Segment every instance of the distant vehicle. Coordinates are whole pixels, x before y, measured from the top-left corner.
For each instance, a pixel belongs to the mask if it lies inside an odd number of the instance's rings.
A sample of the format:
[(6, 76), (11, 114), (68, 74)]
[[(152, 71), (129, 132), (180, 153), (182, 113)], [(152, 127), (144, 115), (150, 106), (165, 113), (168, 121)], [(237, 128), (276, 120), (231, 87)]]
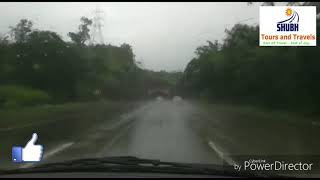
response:
[(163, 97), (159, 96), (157, 98), (158, 101), (163, 100)]
[(181, 102), (182, 100), (183, 99), (179, 96), (174, 96), (172, 99), (173, 102)]

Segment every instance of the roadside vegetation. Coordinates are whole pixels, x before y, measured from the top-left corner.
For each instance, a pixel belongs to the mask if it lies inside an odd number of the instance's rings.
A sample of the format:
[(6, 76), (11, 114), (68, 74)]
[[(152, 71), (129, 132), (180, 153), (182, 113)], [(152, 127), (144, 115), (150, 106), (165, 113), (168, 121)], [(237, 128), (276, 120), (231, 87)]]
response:
[(20, 20), (15, 26), (10, 28), (8, 35), (0, 37), (0, 108), (19, 108), (42, 104), (59, 104), (69, 102), (84, 102), (102, 99), (115, 100), (137, 100), (145, 97), (146, 92), (149, 87), (154, 84), (165, 84), (171, 87), (178, 78), (181, 73), (171, 73), (163, 71), (157, 72), (144, 69), (140, 66), (140, 62), (136, 61), (131, 45), (124, 43), (118, 46), (107, 44), (90, 44), (90, 28), (92, 24), (92, 20), (85, 17), (81, 17), (77, 32), (68, 32), (69, 41), (64, 40), (60, 35), (53, 31), (34, 29), (32, 20), (24, 19)]
[[(312, 47), (259, 47), (259, 27), (245, 24), (236, 24), (230, 29), (226, 29), (225, 37), (222, 42), (214, 41), (208, 41), (207, 44), (199, 47), (195, 50), (196, 57), (191, 60), (185, 69), (183, 76), (178, 84), (178, 89), (184, 96), (203, 99), (209, 102), (257, 106), (272, 109), (288, 111), (297, 111), (311, 116), (320, 114), (320, 84), (317, 82), (320, 77), (320, 62), (317, 58), (320, 54), (320, 50), (318, 46)], [(319, 36), (320, 28), (320, 21), (318, 17), (317, 22), (317, 36)]]

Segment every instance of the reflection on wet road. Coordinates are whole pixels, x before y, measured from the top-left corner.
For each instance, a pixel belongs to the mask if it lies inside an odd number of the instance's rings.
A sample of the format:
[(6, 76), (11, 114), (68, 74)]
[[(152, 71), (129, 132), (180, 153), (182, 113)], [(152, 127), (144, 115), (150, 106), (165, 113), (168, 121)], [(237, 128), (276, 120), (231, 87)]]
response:
[[(77, 159), (113, 156), (135, 156), (140, 158), (155, 159), (172, 162), (211, 164), (223, 164), (222, 159), (232, 165), (236, 159), (230, 155), (254, 155), (261, 154), (265, 155), (310, 154), (314, 155), (319, 153), (320, 148), (317, 144), (319, 135), (319, 127), (305, 121), (289, 121), (274, 115), (270, 118), (250, 112), (248, 113), (244, 110), (237, 112), (222, 106), (211, 106), (207, 108), (199, 103), (175, 98), (170, 100), (158, 98), (151, 101), (145, 102), (141, 102), (128, 112), (112, 118), (103, 117), (102, 120), (92, 126), (87, 128), (87, 130), (69, 137), (61, 137), (61, 143), (53, 145), (45, 150), (43, 161), (40, 163), (60, 162), (72, 159)], [(60, 124), (63, 129), (64, 124)]]
[(110, 146), (105, 147), (100, 154), (102, 156), (136, 156), (142, 158), (159, 159), (163, 161), (168, 161), (194, 163), (209, 163), (218, 164), (222, 163), (218, 155), (208, 146), (208, 142), (206, 140), (194, 133), (192, 128), (189, 123), (189, 118), (193, 111), (193, 106), (185, 101), (180, 101), (174, 102), (170, 100), (158, 100), (152, 102), (141, 112), (137, 115), (136, 119), (124, 133), (120, 133), (120, 135), (114, 143)]

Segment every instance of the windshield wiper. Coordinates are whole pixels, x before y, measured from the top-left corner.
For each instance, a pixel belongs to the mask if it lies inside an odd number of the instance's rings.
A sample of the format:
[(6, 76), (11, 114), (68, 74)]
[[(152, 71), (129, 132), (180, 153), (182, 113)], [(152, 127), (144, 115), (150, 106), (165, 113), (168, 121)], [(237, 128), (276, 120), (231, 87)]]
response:
[(236, 172), (231, 166), (227, 166), (207, 164), (178, 163), (174, 162), (163, 162), (159, 160), (147, 159), (143, 159), (135, 157), (129, 156), (124, 156), (120, 157), (91, 158), (84, 159), (72, 160), (55, 163), (51, 163), (40, 165), (34, 167), (17, 169), (5, 171), (0, 171), (0, 175), (9, 174), (39, 173), (62, 172), (134, 172), (157, 173), (164, 173), (187, 174), (215, 175), (223, 176), (244, 177), (270, 177), (270, 175), (251, 173), (240, 172)]

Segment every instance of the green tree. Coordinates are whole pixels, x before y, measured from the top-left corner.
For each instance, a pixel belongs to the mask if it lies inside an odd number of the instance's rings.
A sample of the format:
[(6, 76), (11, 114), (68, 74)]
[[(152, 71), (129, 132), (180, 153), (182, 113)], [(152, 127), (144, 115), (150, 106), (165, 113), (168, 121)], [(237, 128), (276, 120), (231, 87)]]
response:
[(19, 23), (14, 27), (10, 27), (11, 31), (11, 35), (14, 39), (15, 41), (19, 43), (23, 43), (27, 41), (27, 40), (28, 35), (32, 32), (32, 28), (33, 24), (32, 21), (31, 21), (27, 19), (21, 19)]
[[(320, 65), (316, 58), (319, 54), (319, 49), (316, 47), (306, 47), (302, 48), (290, 47), (260, 47), (258, 43), (259, 32), (257, 26), (251, 26), (243, 24), (236, 24), (230, 29), (226, 30), (226, 35), (221, 44), (208, 42), (208, 44), (198, 47), (195, 52), (196, 57), (191, 60), (186, 67), (182, 77), (178, 84), (185, 94), (198, 97), (202, 96), (209, 100), (213, 97), (215, 101), (220, 100), (233, 103), (237, 102), (246, 103), (276, 108), (312, 111), (317, 112), (320, 108), (319, 83), (316, 83), (316, 79), (320, 77), (319, 69)], [(317, 21), (317, 29), (319, 29), (318, 23), (319, 19)]]
[(92, 25), (92, 20), (89, 19), (85, 17), (81, 17), (80, 22), (81, 20), (81, 23), (78, 28), (78, 32), (74, 33), (75, 32), (69, 32), (68, 35), (71, 39), (72, 41), (78, 45), (84, 45), (86, 41), (88, 41), (90, 38), (89, 30), (90, 32), (89, 26)]

